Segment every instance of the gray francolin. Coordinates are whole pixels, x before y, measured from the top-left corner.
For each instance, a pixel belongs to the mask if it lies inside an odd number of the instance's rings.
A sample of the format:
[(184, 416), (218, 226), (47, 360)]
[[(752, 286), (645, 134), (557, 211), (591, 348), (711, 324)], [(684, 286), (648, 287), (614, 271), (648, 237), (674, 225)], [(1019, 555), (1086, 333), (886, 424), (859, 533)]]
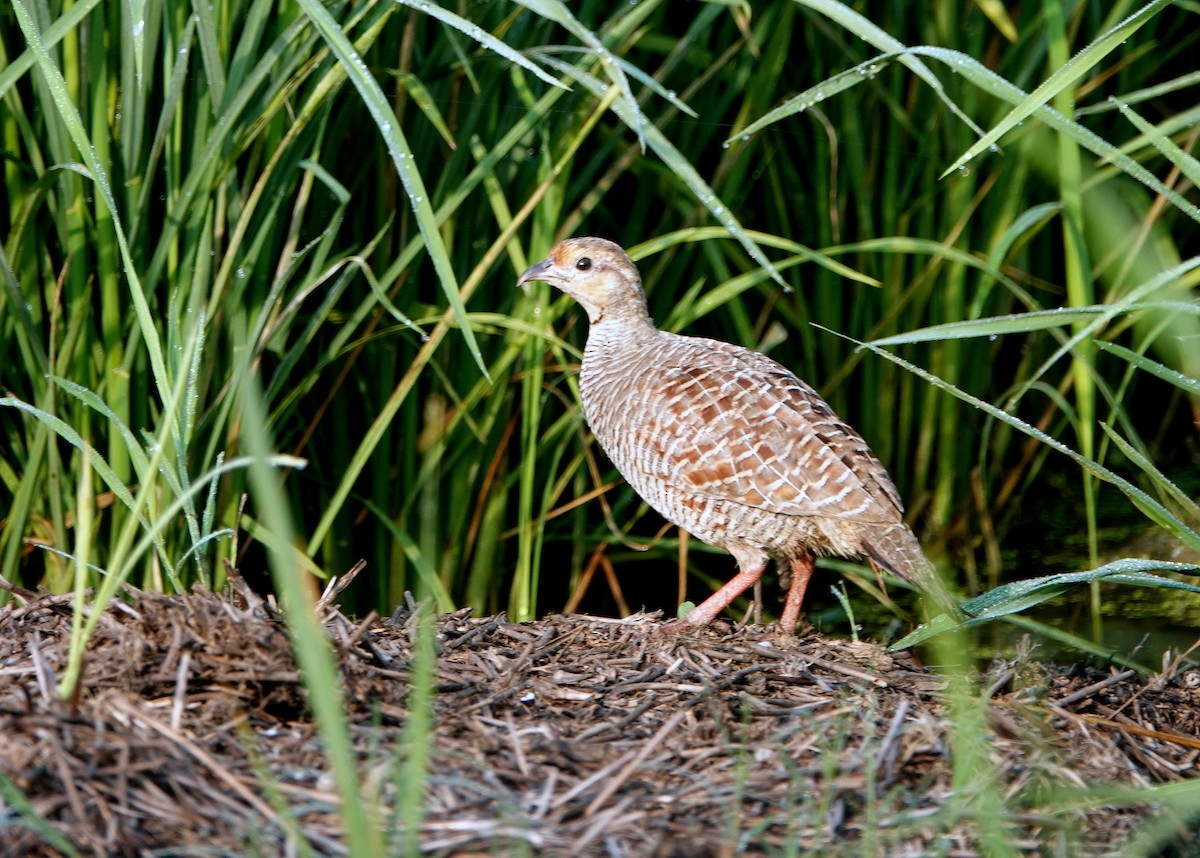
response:
[(779, 363), (747, 348), (715, 340), (683, 336), (658, 330), (650, 319), (638, 269), (619, 245), (604, 239), (583, 236), (557, 243), (547, 259), (529, 267), (517, 282), (544, 281), (572, 296), (587, 311), (590, 325), (579, 383), (586, 421), (606, 454), (639, 495), (660, 514), (702, 541), (728, 550), (738, 562), (738, 574), (685, 617), (685, 623), (703, 627), (759, 580), (771, 555), (791, 564), (791, 581), (780, 623), (784, 633), (793, 634), (816, 556), (862, 557), (946, 601), (936, 575), (903, 517), (902, 503), (889, 476), (859, 434), (839, 419), (816, 391)]

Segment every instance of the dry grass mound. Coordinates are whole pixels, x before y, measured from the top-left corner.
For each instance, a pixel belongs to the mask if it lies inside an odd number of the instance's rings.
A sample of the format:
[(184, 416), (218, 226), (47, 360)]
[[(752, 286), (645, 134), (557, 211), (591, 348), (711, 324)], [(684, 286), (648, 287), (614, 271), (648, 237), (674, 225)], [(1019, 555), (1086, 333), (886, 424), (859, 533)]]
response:
[[(679, 635), (656, 635), (657, 619), (642, 615), (619, 621), (564, 615), (522, 625), (458, 612), (438, 620), (435, 703), (420, 843), (433, 854), (695, 855), (828, 853), (854, 855), (976, 854), (984, 836), (965, 793), (952, 791), (952, 737), (942, 679), (905, 654), (891, 655), (872, 644), (809, 637), (788, 641), (755, 627)], [(183, 598), (137, 593), (107, 610), (87, 653), (82, 691), (72, 703), (56, 700), (53, 687), (66, 662), (71, 618), (70, 596), (42, 596), (0, 608), (0, 769), (7, 779), (0, 805), (0, 855), (98, 855), (341, 854), (344, 849), (337, 804), (283, 621), (273, 607), (243, 590), (237, 597), (198, 592)], [(1038, 850), (1053, 842), (1072, 855), (1115, 852), (1147, 810), (1130, 803), (1061, 802), (1062, 791), (1103, 784), (1144, 785), (1195, 776), (1200, 690), (1195, 674), (1173, 669), (1147, 683), (1131, 673), (1080, 668), (1064, 672), (1027, 664), (1007, 664), (983, 679), (988, 716), (977, 737), (998, 783), (1006, 835), (1022, 849)], [(393, 811), (402, 782), (413, 634), (413, 612), (355, 622), (327, 607), (326, 628), (337, 652), (365, 794), (381, 806), (380, 824), (399, 842)]]

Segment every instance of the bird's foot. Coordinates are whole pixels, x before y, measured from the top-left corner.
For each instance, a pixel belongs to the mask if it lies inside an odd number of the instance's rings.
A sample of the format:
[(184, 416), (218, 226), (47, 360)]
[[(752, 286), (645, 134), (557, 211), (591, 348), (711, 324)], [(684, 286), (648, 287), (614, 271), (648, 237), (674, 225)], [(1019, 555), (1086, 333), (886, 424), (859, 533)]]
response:
[(774, 636), (782, 642), (793, 643), (808, 635), (814, 628), (811, 624), (802, 618), (798, 623), (796, 621), (788, 622), (781, 621), (771, 625), (771, 630)]
[(699, 626), (685, 619), (678, 619), (662, 623), (654, 627), (651, 631), (651, 635), (656, 637), (671, 636), (676, 636), (680, 634), (700, 632), (705, 626)]

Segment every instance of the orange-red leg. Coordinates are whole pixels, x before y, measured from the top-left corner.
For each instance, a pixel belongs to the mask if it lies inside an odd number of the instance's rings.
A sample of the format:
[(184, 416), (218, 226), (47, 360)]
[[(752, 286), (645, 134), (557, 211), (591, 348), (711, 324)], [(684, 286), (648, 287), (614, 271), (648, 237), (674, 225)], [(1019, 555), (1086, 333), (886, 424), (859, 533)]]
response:
[(694, 627), (705, 626), (721, 613), (728, 605), (760, 579), (766, 567), (767, 560), (765, 556), (753, 564), (742, 570), (733, 578), (707, 599), (695, 608), (684, 618), (684, 622)]
[(794, 634), (801, 613), (801, 609), (807, 586), (813, 571), (814, 563), (814, 558), (809, 556), (792, 560), (792, 578), (785, 605), (780, 622), (780, 627), (784, 634), (790, 635)]

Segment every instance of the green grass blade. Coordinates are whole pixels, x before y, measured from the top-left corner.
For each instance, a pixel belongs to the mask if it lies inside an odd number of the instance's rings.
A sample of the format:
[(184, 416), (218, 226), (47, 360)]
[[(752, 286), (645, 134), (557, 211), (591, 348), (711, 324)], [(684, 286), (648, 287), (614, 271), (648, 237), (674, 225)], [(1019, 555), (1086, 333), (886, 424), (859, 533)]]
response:
[(459, 330), (468, 349), (482, 373), (487, 376), (487, 368), (469, 324), (465, 323), (466, 313), (457, 279), (437, 225), (437, 220), (421, 175), (395, 114), (376, 81), (335, 19), (318, 0), (298, 0), (300, 5), (326, 41), (355, 87), (375, 122), (405, 188), (418, 225), (445, 296), (456, 317), (464, 321)]
[(1048, 434), (1007, 412), (960, 389), (927, 371), (908, 362), (889, 352), (870, 343), (854, 341), (935, 386), (970, 404), (979, 410), (1067, 456), (1089, 472), (1120, 489), (1146, 516), (1194, 550), (1200, 551), (1200, 536), (1176, 516), (1138, 487), (1099, 463), (1077, 452)]
[(6, 826), (16, 826), (22, 824), (35, 832), (47, 842), (50, 846), (69, 858), (78, 858), (79, 854), (70, 841), (65, 837), (47, 820), (40, 814), (16, 784), (4, 772), (0, 770), (0, 797), (8, 808), (6, 815), (14, 815), (20, 817), (21, 823), (14, 820), (6, 822)]
[(1020, 612), (1054, 598), (1075, 587), (1100, 582), (1108, 582), (1155, 589), (1168, 589), (1200, 593), (1200, 586), (1150, 574), (1149, 571), (1168, 571), (1200, 576), (1200, 565), (1129, 558), (1112, 562), (1093, 570), (1058, 574), (1022, 580), (1003, 585), (961, 604), (965, 619), (956, 621), (945, 614), (919, 627), (892, 646), (895, 650), (905, 649), (948, 631), (978, 624)]
[(148, 353), (153, 379), (164, 407), (170, 400), (171, 383), (164, 361), (160, 337), (136, 271), (136, 263), (127, 242), (107, 171), (97, 158), (95, 149), (89, 141), (78, 109), (72, 101), (65, 79), (51, 57), (23, 0), (14, 0), (13, 11), (52, 94), (59, 115), (78, 151), (91, 173), (91, 177), (112, 218), (112, 224), (125, 268), (124, 274), (128, 282), (128, 293), (133, 301), (141, 335)]
[(435, 99), (422, 81), (413, 73), (400, 70), (390, 71), (401, 84), (407, 93), (448, 146), (452, 149), (457, 148), (457, 141), (438, 108)]
[(242, 412), (246, 425), (246, 445), (250, 453), (249, 476), (255, 502), (265, 526), (273, 536), (268, 558), (276, 588), (281, 595), (297, 663), (308, 689), (308, 702), (322, 739), (322, 748), (329, 764), (340, 801), (339, 811), (350, 857), (361, 858), (383, 855), (382, 839), (377, 817), (360, 785), (344, 700), (344, 692), (327, 633), (316, 614), (316, 607), (308, 589), (296, 571), (288, 548), (293, 544), (293, 528), (287, 500), (269, 463), (272, 456), (264, 406), (252, 381), (242, 386)]
[[(65, 12), (50, 25), (42, 35), (42, 44), (47, 49), (53, 48), (59, 44), (65, 36), (73, 30), (100, 4), (102, 0), (81, 0), (67, 8)], [(0, 70), (0, 99), (4, 96), (14, 84), (38, 62), (37, 53), (31, 48), (23, 52)]]
[[(1035, 107), (1032, 115), (1051, 128), (1067, 136), (1081, 146), (1106, 160), (1156, 193), (1161, 195), (1192, 219), (1200, 222), (1200, 209), (1175, 190), (1168, 187), (1142, 165), (1094, 132), (1045, 105)], [(954, 68), (958, 74), (988, 93), (1011, 103), (1020, 104), (1027, 98), (1026, 93), (973, 58), (959, 51), (935, 47), (923, 46), (908, 49), (911, 53), (935, 58)]]
[(436, 568), (432, 560), (422, 552), (420, 548), (410, 535), (397, 526), (396, 522), (373, 502), (364, 498), (363, 503), (389, 531), (394, 539), (399, 543), (406, 556), (416, 570), (423, 593), (432, 597), (436, 610), (442, 614), (455, 610), (455, 604), (449, 592), (438, 576)]
[(619, 90), (621, 110), (629, 127), (634, 130), (643, 151), (646, 147), (645, 130), (649, 124), (633, 94), (629, 81), (616, 58), (593, 32), (580, 23), (560, 0), (519, 0), (522, 5), (539, 15), (560, 25), (578, 39), (599, 57), (609, 79)]
[(800, 4), (816, 11), (838, 23), (854, 34), (888, 54), (901, 52), (900, 61), (929, 85), (943, 103), (962, 121), (976, 133), (982, 136), (983, 132), (957, 104), (949, 98), (936, 75), (922, 62), (906, 52), (906, 46), (873, 23), (865, 16), (851, 9), (837, 0), (795, 0)]
[(1091, 71), (1110, 53), (1118, 48), (1160, 11), (1170, 4), (1172, 0), (1153, 0), (1100, 36), (1064, 63), (1027, 96), (1015, 105), (1007, 115), (964, 153), (942, 174), (943, 178), (966, 165), (975, 157), (993, 148), (1002, 137), (1036, 112), (1043, 109), (1053, 97)]
[(214, 115), (218, 115), (225, 106), (225, 70), (218, 41), (215, 4), (198, 3), (193, 6), (197, 27), (198, 40), (201, 51), (202, 66), (205, 74)]
[[(653, 77), (626, 60), (614, 56), (613, 61), (617, 63), (625, 74), (643, 84), (680, 111), (693, 118), (700, 118), (696, 112), (678, 97), (674, 91), (669, 90)], [(594, 52), (587, 48), (568, 46), (549, 46), (538, 49), (535, 54), (541, 55), (550, 55), (562, 53), (580, 53), (589, 54)]]
[(725, 141), (726, 147), (739, 141), (746, 142), (749, 138), (765, 128), (797, 114), (807, 111), (828, 99), (875, 78), (877, 74), (893, 60), (912, 56), (906, 49), (876, 56), (834, 76), (830, 77), (790, 98), (751, 123), (739, 132)]
[(1148, 122), (1135, 112), (1128, 104), (1120, 103), (1119, 110), (1158, 150), (1166, 159), (1183, 173), (1194, 186), (1200, 184), (1200, 161), (1182, 149), (1157, 127)]
[(82, 453), (89, 460), (90, 465), (119, 500), (132, 510), (137, 506), (135, 499), (125, 484), (112, 469), (99, 451), (90, 445), (74, 428), (58, 417), (19, 399), (12, 397), (0, 397), (0, 407), (12, 407), (30, 414), (64, 441)]
[(881, 346), (980, 337), (992, 337), (1020, 333), (1028, 333), (1086, 322), (1090, 323), (1100, 316), (1108, 316), (1111, 309), (1107, 304), (1088, 307), (1076, 307), (1030, 312), (941, 324), (872, 340), (872, 345)]
[(1110, 98), (1103, 102), (1077, 108), (1076, 115), (1098, 114), (1119, 109), (1123, 106), (1131, 106), (1185, 89), (1200, 83), (1200, 71), (1190, 72), (1162, 83)]
[[(800, 243), (780, 236), (753, 230), (746, 230), (746, 235), (758, 244), (786, 251), (821, 266), (836, 276), (874, 287), (882, 286), (879, 280), (831, 258), (827, 251), (814, 250)], [(730, 231), (724, 227), (692, 227), (657, 235), (628, 248), (629, 256), (636, 261), (684, 243), (692, 243), (731, 238)]]
[[(773, 264), (727, 206), (680, 151), (654, 125), (646, 125), (643, 130), (645, 139), (650, 149), (680, 178), (696, 197), (744, 248), (753, 259), (770, 273), (771, 277), (787, 291), (791, 290)], [(546, 61), (584, 85), (598, 99), (604, 100), (608, 95), (608, 85), (596, 77), (579, 68), (549, 59)], [(636, 127), (637, 117), (626, 109), (624, 102), (618, 99), (612, 102), (613, 111), (631, 128)]]
[(1160, 470), (1142, 450), (1137, 448), (1106, 423), (1100, 423), (1101, 427), (1109, 438), (1127, 458), (1147, 475), (1161, 495), (1170, 497), (1192, 522), (1200, 521), (1200, 506)]
[(547, 73), (521, 53), (471, 21), (439, 5), (431, 0), (396, 0), (406, 5), (445, 23), (465, 34), (484, 47), (532, 73), (541, 80), (553, 86), (570, 91), (562, 82)]
[[(1135, 366), (1193, 395), (1200, 396), (1200, 381), (1168, 367), (1116, 343), (1096, 340), (1097, 348), (1115, 355)], [(1190, 306), (1169, 307), (1177, 311), (1191, 310), (1195, 312), (1197, 308)]]

